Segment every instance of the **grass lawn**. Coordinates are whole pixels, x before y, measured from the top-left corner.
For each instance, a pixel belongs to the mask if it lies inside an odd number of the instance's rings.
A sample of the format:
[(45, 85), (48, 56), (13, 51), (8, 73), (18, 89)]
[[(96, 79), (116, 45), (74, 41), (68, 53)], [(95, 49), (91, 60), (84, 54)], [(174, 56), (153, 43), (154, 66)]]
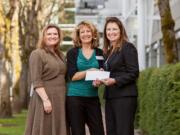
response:
[(12, 117), (13, 118), (4, 119), (0, 119), (0, 135), (23, 135), (24, 130), (25, 126), (26, 115), (27, 111), (23, 111), (21, 114), (17, 114)]

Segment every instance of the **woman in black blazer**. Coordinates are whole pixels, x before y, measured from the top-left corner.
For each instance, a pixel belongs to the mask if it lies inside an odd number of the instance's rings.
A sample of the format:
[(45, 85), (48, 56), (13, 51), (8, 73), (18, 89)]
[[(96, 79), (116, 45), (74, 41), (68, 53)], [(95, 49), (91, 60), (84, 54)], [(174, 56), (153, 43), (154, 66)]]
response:
[(104, 52), (106, 56), (106, 61), (104, 65), (104, 69), (110, 72), (110, 78), (101, 81), (105, 84), (105, 91), (104, 96), (106, 100), (105, 106), (106, 126), (107, 135), (134, 135), (134, 125), (133, 127), (137, 103), (137, 92), (136, 81), (138, 77), (139, 73), (138, 58), (136, 49), (132, 43), (128, 42), (128, 38), (124, 27), (122, 23), (118, 18), (114, 17), (109, 17), (106, 21), (104, 29)]

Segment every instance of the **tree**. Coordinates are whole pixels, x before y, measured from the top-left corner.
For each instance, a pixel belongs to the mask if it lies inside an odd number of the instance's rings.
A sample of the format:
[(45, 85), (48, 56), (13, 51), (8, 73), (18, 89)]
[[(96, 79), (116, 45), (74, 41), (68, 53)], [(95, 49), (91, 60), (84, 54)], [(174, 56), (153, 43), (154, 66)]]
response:
[(2, 118), (11, 117), (12, 115), (11, 107), (10, 98), (10, 92), (9, 94), (10, 88), (10, 80), (9, 75), (7, 71), (6, 64), (4, 57), (4, 51), (3, 46), (0, 42), (0, 117)]
[(169, 1), (170, 0), (158, 0), (158, 6), (161, 19), (161, 28), (163, 37), (163, 41), (165, 50), (166, 62), (170, 64), (171, 63), (176, 63), (178, 61), (178, 57), (177, 42), (175, 37), (175, 33), (174, 29), (175, 23), (172, 17), (171, 12)]
[(10, 35), (11, 39), (10, 43), (11, 49), (11, 65), (12, 69), (11, 73), (12, 75), (11, 82), (13, 95), (11, 96), (13, 97), (12, 104), (13, 109), (12, 107), (13, 112), (14, 112), (18, 113), (20, 109), (18, 107), (20, 102), (18, 102), (19, 100), (19, 98), (17, 98), (17, 94), (19, 93), (19, 82), (21, 70), (21, 61), (20, 57), (19, 40), (19, 16), (18, 18), (19, 10), (19, 0), (13, 0), (11, 4), (12, 7), (14, 7), (14, 12), (11, 23)]
[(0, 1), (0, 32), (2, 44), (1, 47), (1, 58), (0, 60), (1, 64), (1, 68), (0, 85), (1, 83), (0, 92), (1, 90), (0, 97), (0, 117), (10, 117), (12, 114), (11, 110), (10, 93), (10, 89), (12, 80), (11, 80), (10, 76), (12, 76), (13, 68), (12, 58), (12, 54), (14, 54), (14, 46), (18, 46), (18, 40), (15, 41), (14, 39), (12, 41), (12, 38), (14, 38), (16, 39), (13, 32), (14, 32), (14, 28), (15, 28), (13, 24), (14, 18), (15, 13), (17, 8), (16, 7), (17, 2), (18, 4), (18, 0), (10, 0), (3, 3), (4, 2)]

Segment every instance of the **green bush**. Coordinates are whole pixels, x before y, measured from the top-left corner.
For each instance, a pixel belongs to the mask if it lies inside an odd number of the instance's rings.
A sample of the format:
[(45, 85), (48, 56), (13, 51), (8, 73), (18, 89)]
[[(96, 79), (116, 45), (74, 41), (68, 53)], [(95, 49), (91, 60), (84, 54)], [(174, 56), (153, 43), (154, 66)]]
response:
[(139, 97), (138, 99), (139, 103), (137, 116), (136, 117), (136, 122), (137, 126), (143, 130), (145, 134), (152, 135), (180, 135), (180, 64), (176, 64), (178, 65), (168, 65), (161, 68), (154, 68), (148, 69), (142, 72), (141, 73), (138, 82)]

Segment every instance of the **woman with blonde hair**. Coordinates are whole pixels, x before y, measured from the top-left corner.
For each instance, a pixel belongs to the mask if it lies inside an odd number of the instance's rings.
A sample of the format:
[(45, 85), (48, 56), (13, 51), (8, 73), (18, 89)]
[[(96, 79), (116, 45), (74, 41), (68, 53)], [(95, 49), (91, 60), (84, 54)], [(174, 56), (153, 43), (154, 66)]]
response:
[(85, 81), (86, 71), (91, 70), (99, 70), (99, 68), (102, 68), (103, 64), (103, 54), (102, 50), (98, 49), (99, 43), (99, 39), (98, 32), (94, 25), (86, 21), (83, 21), (79, 23), (75, 29), (73, 37), (74, 44), (74, 48), (68, 51), (67, 56), (67, 75), (69, 80), (68, 84), (67, 101), (67, 114), (71, 130), (72, 135), (85, 135), (85, 125), (86, 123), (89, 128), (90, 134), (93, 135), (104, 135), (104, 132), (102, 120), (101, 109), (99, 100), (98, 95), (98, 88), (93, 86), (93, 82), (91, 81)]
[(38, 48), (32, 52), (30, 56), (29, 63), (30, 82), (32, 89), (31, 96), (28, 113), (26, 127), (25, 131), (25, 135), (67, 135), (66, 131), (65, 100), (66, 87), (65, 80), (66, 67), (65, 63), (65, 59), (61, 51), (59, 51), (59, 45), (61, 41), (62, 37), (61, 31), (57, 25), (49, 24), (43, 29), (42, 33), (42, 37), (39, 39)]

